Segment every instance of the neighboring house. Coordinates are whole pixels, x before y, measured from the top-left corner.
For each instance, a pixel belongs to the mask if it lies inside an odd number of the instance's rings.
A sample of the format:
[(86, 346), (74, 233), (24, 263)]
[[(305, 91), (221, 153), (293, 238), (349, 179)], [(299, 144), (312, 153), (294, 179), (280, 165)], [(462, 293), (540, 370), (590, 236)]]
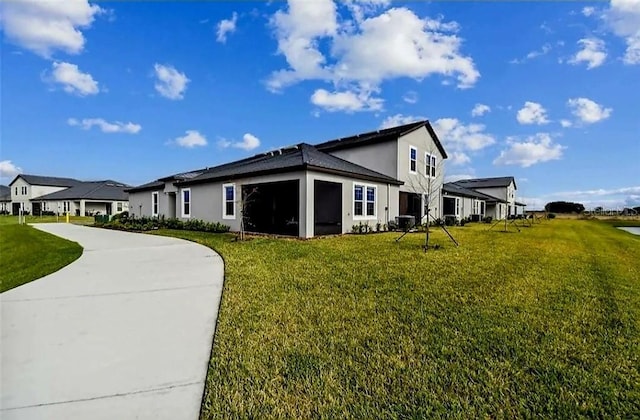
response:
[(485, 216), (487, 207), (487, 203), (491, 204), (497, 202), (495, 198), (471, 189), (465, 188), (454, 183), (445, 183), (442, 188), (443, 196), (443, 217), (454, 216), (459, 220), (469, 218), (475, 221), (482, 220)]
[[(506, 177), (502, 177), (467, 179), (454, 182), (455, 185), (482, 193), (494, 200), (486, 200), (486, 216), (490, 216), (494, 219), (502, 219), (517, 215), (516, 194), (517, 188), (514, 177), (510, 176)], [(523, 203), (519, 203), (523, 210)]]
[(70, 178), (66, 178), (20, 174), (10, 183), (11, 203), (11, 213), (17, 215), (21, 209), (31, 214), (36, 215), (46, 212), (54, 212), (60, 214), (70, 213), (76, 215), (92, 215), (97, 213), (106, 214), (113, 214), (128, 210), (128, 197), (125, 191), (129, 186), (125, 184), (110, 180), (102, 181), (82, 181)]
[(0, 185), (0, 213), (6, 213), (11, 211), (11, 191), (9, 187), (8, 186)]

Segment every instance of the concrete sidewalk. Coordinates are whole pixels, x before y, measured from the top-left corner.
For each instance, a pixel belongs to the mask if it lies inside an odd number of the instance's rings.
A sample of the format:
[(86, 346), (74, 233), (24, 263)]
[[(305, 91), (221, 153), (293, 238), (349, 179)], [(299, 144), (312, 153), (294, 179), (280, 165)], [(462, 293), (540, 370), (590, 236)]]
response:
[(106, 230), (67, 224), (37, 224), (36, 228), (79, 243), (84, 249), (83, 255), (75, 262), (55, 273), (1, 294), (1, 397), (0, 416), (3, 420), (20, 419), (194, 419), (198, 418), (223, 283), (223, 262), (219, 255), (204, 246), (178, 239)]

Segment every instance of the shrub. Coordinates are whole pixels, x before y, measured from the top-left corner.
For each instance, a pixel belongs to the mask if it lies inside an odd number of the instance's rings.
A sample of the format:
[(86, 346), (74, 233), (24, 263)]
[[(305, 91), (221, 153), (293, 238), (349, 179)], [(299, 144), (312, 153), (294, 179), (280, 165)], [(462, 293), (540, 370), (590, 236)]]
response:
[(196, 219), (192, 219), (185, 222), (178, 219), (170, 218), (172, 219), (146, 217), (136, 218), (132, 218), (124, 217), (115, 218), (110, 221), (101, 223), (96, 223), (96, 226), (121, 230), (142, 231), (146, 231), (164, 228), (168, 229), (198, 231), (217, 233), (224, 233), (230, 230), (229, 226), (216, 222), (211, 223)]

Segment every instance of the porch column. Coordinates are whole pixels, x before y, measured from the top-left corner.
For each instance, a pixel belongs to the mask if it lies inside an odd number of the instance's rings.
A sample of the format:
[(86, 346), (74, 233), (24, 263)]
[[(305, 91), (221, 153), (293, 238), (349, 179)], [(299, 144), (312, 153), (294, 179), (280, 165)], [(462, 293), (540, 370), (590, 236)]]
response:
[(80, 216), (85, 216), (85, 200), (80, 200)]

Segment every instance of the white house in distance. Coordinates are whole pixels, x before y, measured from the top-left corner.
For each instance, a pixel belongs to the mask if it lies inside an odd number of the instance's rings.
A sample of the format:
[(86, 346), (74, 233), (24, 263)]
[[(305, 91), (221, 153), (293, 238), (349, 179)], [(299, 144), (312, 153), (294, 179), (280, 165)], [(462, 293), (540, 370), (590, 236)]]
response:
[(0, 214), (10, 213), (11, 201), (11, 192), (9, 187), (4, 185), (0, 185)]
[(491, 195), (475, 188), (467, 188), (456, 184), (456, 188), (443, 188), (444, 172), (442, 163), (448, 156), (428, 120), (399, 126), (332, 140), (314, 145), (303, 143), (213, 167), (198, 169), (172, 175), (129, 189), (130, 213), (135, 216), (178, 218), (184, 220), (195, 219), (226, 224), (234, 231), (240, 230), (240, 222), (244, 220), (245, 230), (250, 232), (297, 236), (305, 238), (321, 235), (349, 233), (354, 225), (366, 223), (372, 226), (386, 224), (402, 216), (412, 216), (417, 223), (426, 223), (427, 204), (432, 219), (442, 218), (445, 213), (464, 215), (496, 213), (494, 218), (506, 217), (507, 212), (495, 213), (494, 208), (510, 200), (499, 198), (500, 190)]
[(75, 179), (24, 174), (20, 174), (9, 184), (11, 196), (11, 213), (17, 215), (21, 210), (33, 215), (39, 215), (45, 212), (53, 212), (59, 214), (84, 215), (105, 214), (109, 215), (128, 211), (128, 195), (124, 190), (130, 186), (112, 180), (96, 181), (81, 181)]
[(515, 216), (523, 213), (523, 209), (525, 205), (516, 201), (516, 194), (517, 188), (515, 180), (511, 175), (506, 177), (497, 177), (487, 178), (467, 179), (461, 180), (451, 183), (456, 187), (462, 188), (480, 193), (485, 196), (486, 208), (485, 214), (497, 220)]

